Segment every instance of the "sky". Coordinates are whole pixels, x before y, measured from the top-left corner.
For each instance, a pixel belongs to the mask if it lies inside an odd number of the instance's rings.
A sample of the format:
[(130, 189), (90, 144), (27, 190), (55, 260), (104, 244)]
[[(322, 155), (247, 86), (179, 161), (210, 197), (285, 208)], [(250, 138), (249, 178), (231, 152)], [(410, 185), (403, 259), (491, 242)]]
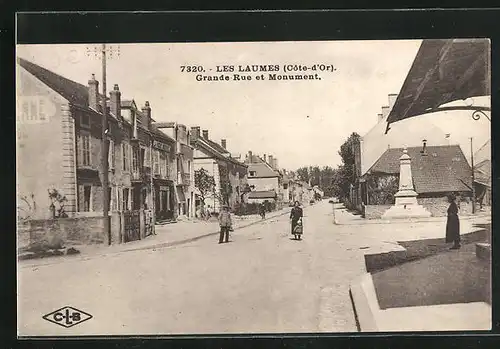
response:
[[(153, 117), (157, 122), (172, 121), (209, 130), (209, 137), (216, 142), (227, 138), (227, 147), (232, 153), (245, 155), (250, 149), (254, 154), (270, 154), (277, 158), (281, 168), (294, 170), (299, 167), (312, 165), (336, 167), (341, 162), (338, 152), (340, 146), (352, 132), (365, 133), (375, 125), (382, 105), (388, 105), (388, 94), (399, 92), (421, 43), (420, 39), (389, 41), (334, 41), (300, 42), (124, 44), (119, 44), (120, 54), (107, 60), (107, 91), (118, 83), (123, 99), (134, 99), (139, 107), (150, 101)], [(101, 82), (101, 61), (94, 56), (86, 54), (88, 49), (99, 45), (72, 45), (17, 45), (17, 55), (73, 80), (86, 85), (93, 72)], [(322, 63), (336, 69), (332, 72), (307, 72), (318, 73), (322, 80), (270, 81), (265, 71), (265, 80), (256, 80), (256, 76), (263, 73), (251, 73), (252, 81), (195, 81), (196, 73), (181, 72), (181, 65), (203, 66), (206, 75), (218, 76), (216, 65), (246, 66), (246, 65), (279, 65), (282, 74), (283, 65), (311, 66)], [(226, 73), (231, 79), (234, 73)]]

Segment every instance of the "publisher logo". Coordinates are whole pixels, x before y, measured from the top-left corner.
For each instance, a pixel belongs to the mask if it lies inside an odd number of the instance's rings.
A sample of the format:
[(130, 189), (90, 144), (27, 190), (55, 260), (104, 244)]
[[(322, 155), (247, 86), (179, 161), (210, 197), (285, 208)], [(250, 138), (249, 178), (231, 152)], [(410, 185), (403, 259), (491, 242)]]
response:
[(44, 316), (43, 315), (43, 319), (61, 326), (67, 328), (74, 326), (88, 320), (92, 318), (92, 315), (72, 307), (67, 306), (62, 308), (61, 308), (50, 313)]

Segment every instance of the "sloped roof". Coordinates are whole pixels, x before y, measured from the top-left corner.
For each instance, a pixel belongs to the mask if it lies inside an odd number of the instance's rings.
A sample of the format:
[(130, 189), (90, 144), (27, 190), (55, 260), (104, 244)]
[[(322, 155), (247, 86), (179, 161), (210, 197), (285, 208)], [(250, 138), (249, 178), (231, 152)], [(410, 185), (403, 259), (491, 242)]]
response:
[(170, 143), (175, 143), (175, 140), (163, 132), (158, 128), (156, 124), (152, 124), (151, 127), (151, 131), (153, 135), (162, 139)]
[(489, 39), (428, 39), (423, 41), (405, 80), (387, 120), (387, 132), (390, 124), (405, 119), (434, 111), (442, 105), (453, 101), (466, 99), (470, 97), (490, 95), (488, 64), (490, 47)]
[(476, 183), (479, 183), (487, 186), (491, 186), (491, 160), (484, 160), (474, 166), (474, 179)]
[(491, 141), (490, 139), (474, 153), (474, 161), (475, 163), (479, 163), (485, 160), (491, 160)]
[(234, 164), (235, 165), (247, 168), (247, 165), (229, 156), (225, 156), (224, 154), (228, 152), (223, 153), (216, 149), (212, 144), (217, 144), (213, 142), (207, 142), (207, 140), (203, 138), (199, 137), (197, 138), (192, 140), (191, 142), (192, 146), (197, 147), (202, 149), (213, 156), (215, 158), (221, 160), (230, 162)]
[(276, 197), (276, 193), (274, 190), (271, 190), (267, 191), (253, 191), (249, 193), (248, 198), (251, 199), (257, 199), (274, 198)]
[[(45, 84), (65, 98), (71, 103), (78, 106), (88, 108), (88, 86), (76, 82), (66, 78), (40, 66), (22, 58), (17, 58), (18, 64)], [(98, 95), (102, 98), (101, 94)]]
[(275, 177), (279, 177), (279, 173), (271, 168), (267, 163), (262, 162), (260, 163), (252, 163), (248, 164), (248, 170), (251, 171), (255, 171), (255, 176), (250, 177), (252, 178)]
[[(416, 193), (432, 193), (462, 191), (469, 191), (471, 184), (471, 169), (460, 147), (455, 145), (450, 146), (427, 146), (427, 157), (421, 154), (422, 147), (412, 147), (408, 148), (408, 154), (411, 158), (411, 166), (414, 185)], [(391, 174), (399, 174), (400, 168), (400, 158), (403, 153), (403, 148), (391, 148), (386, 151), (371, 168), (368, 172), (370, 174), (378, 173)]]
[(365, 174), (388, 148), (396, 148), (406, 146), (410, 147), (415, 146), (421, 146), (423, 138), (427, 140), (428, 144), (439, 145), (447, 145), (447, 141), (445, 137), (445, 132), (436, 125), (433, 118), (423, 117), (405, 120), (391, 125), (391, 132), (385, 134), (386, 124), (387, 117), (379, 122), (368, 132), (361, 138), (363, 142), (361, 149), (361, 175)]

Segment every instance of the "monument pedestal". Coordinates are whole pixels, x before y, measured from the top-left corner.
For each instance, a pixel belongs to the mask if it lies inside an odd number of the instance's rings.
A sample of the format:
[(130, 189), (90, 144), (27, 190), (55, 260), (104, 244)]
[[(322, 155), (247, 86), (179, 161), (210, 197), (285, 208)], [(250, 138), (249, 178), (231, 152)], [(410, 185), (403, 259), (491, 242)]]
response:
[(400, 159), (400, 177), (399, 190), (395, 195), (395, 205), (390, 208), (382, 215), (382, 219), (413, 218), (430, 217), (431, 213), (422, 206), (417, 203), (417, 194), (414, 189), (411, 171), (411, 159), (408, 154), (406, 149), (405, 149)]

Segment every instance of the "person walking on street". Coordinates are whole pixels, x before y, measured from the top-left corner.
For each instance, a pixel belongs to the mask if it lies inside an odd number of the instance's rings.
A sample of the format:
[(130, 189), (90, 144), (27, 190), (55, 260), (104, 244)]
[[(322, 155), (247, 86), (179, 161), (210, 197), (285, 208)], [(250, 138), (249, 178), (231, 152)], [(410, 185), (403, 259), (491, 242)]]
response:
[(222, 208), (221, 212), (219, 214), (219, 219), (220, 231), (219, 244), (223, 243), (224, 242), (229, 242), (229, 233), (232, 229), (232, 218), (228, 206), (224, 205)]
[(259, 212), (260, 214), (262, 219), (265, 219), (266, 209), (266, 207), (264, 203), (261, 203), (259, 206)]
[(296, 233), (295, 230), (298, 224), (299, 220), (302, 220), (303, 216), (303, 211), (298, 201), (295, 201), (294, 206), (291, 211), (290, 215), (291, 225), (291, 234), (292, 232), (296, 239), (298, 234), (299, 238), (300, 241), (300, 237), (301, 233), (299, 234)]
[(451, 193), (448, 197), (449, 206), (447, 212), (446, 237), (446, 243), (454, 242), (454, 243), (451, 249), (460, 249), (460, 224), (458, 214), (458, 207), (456, 203), (456, 196)]

